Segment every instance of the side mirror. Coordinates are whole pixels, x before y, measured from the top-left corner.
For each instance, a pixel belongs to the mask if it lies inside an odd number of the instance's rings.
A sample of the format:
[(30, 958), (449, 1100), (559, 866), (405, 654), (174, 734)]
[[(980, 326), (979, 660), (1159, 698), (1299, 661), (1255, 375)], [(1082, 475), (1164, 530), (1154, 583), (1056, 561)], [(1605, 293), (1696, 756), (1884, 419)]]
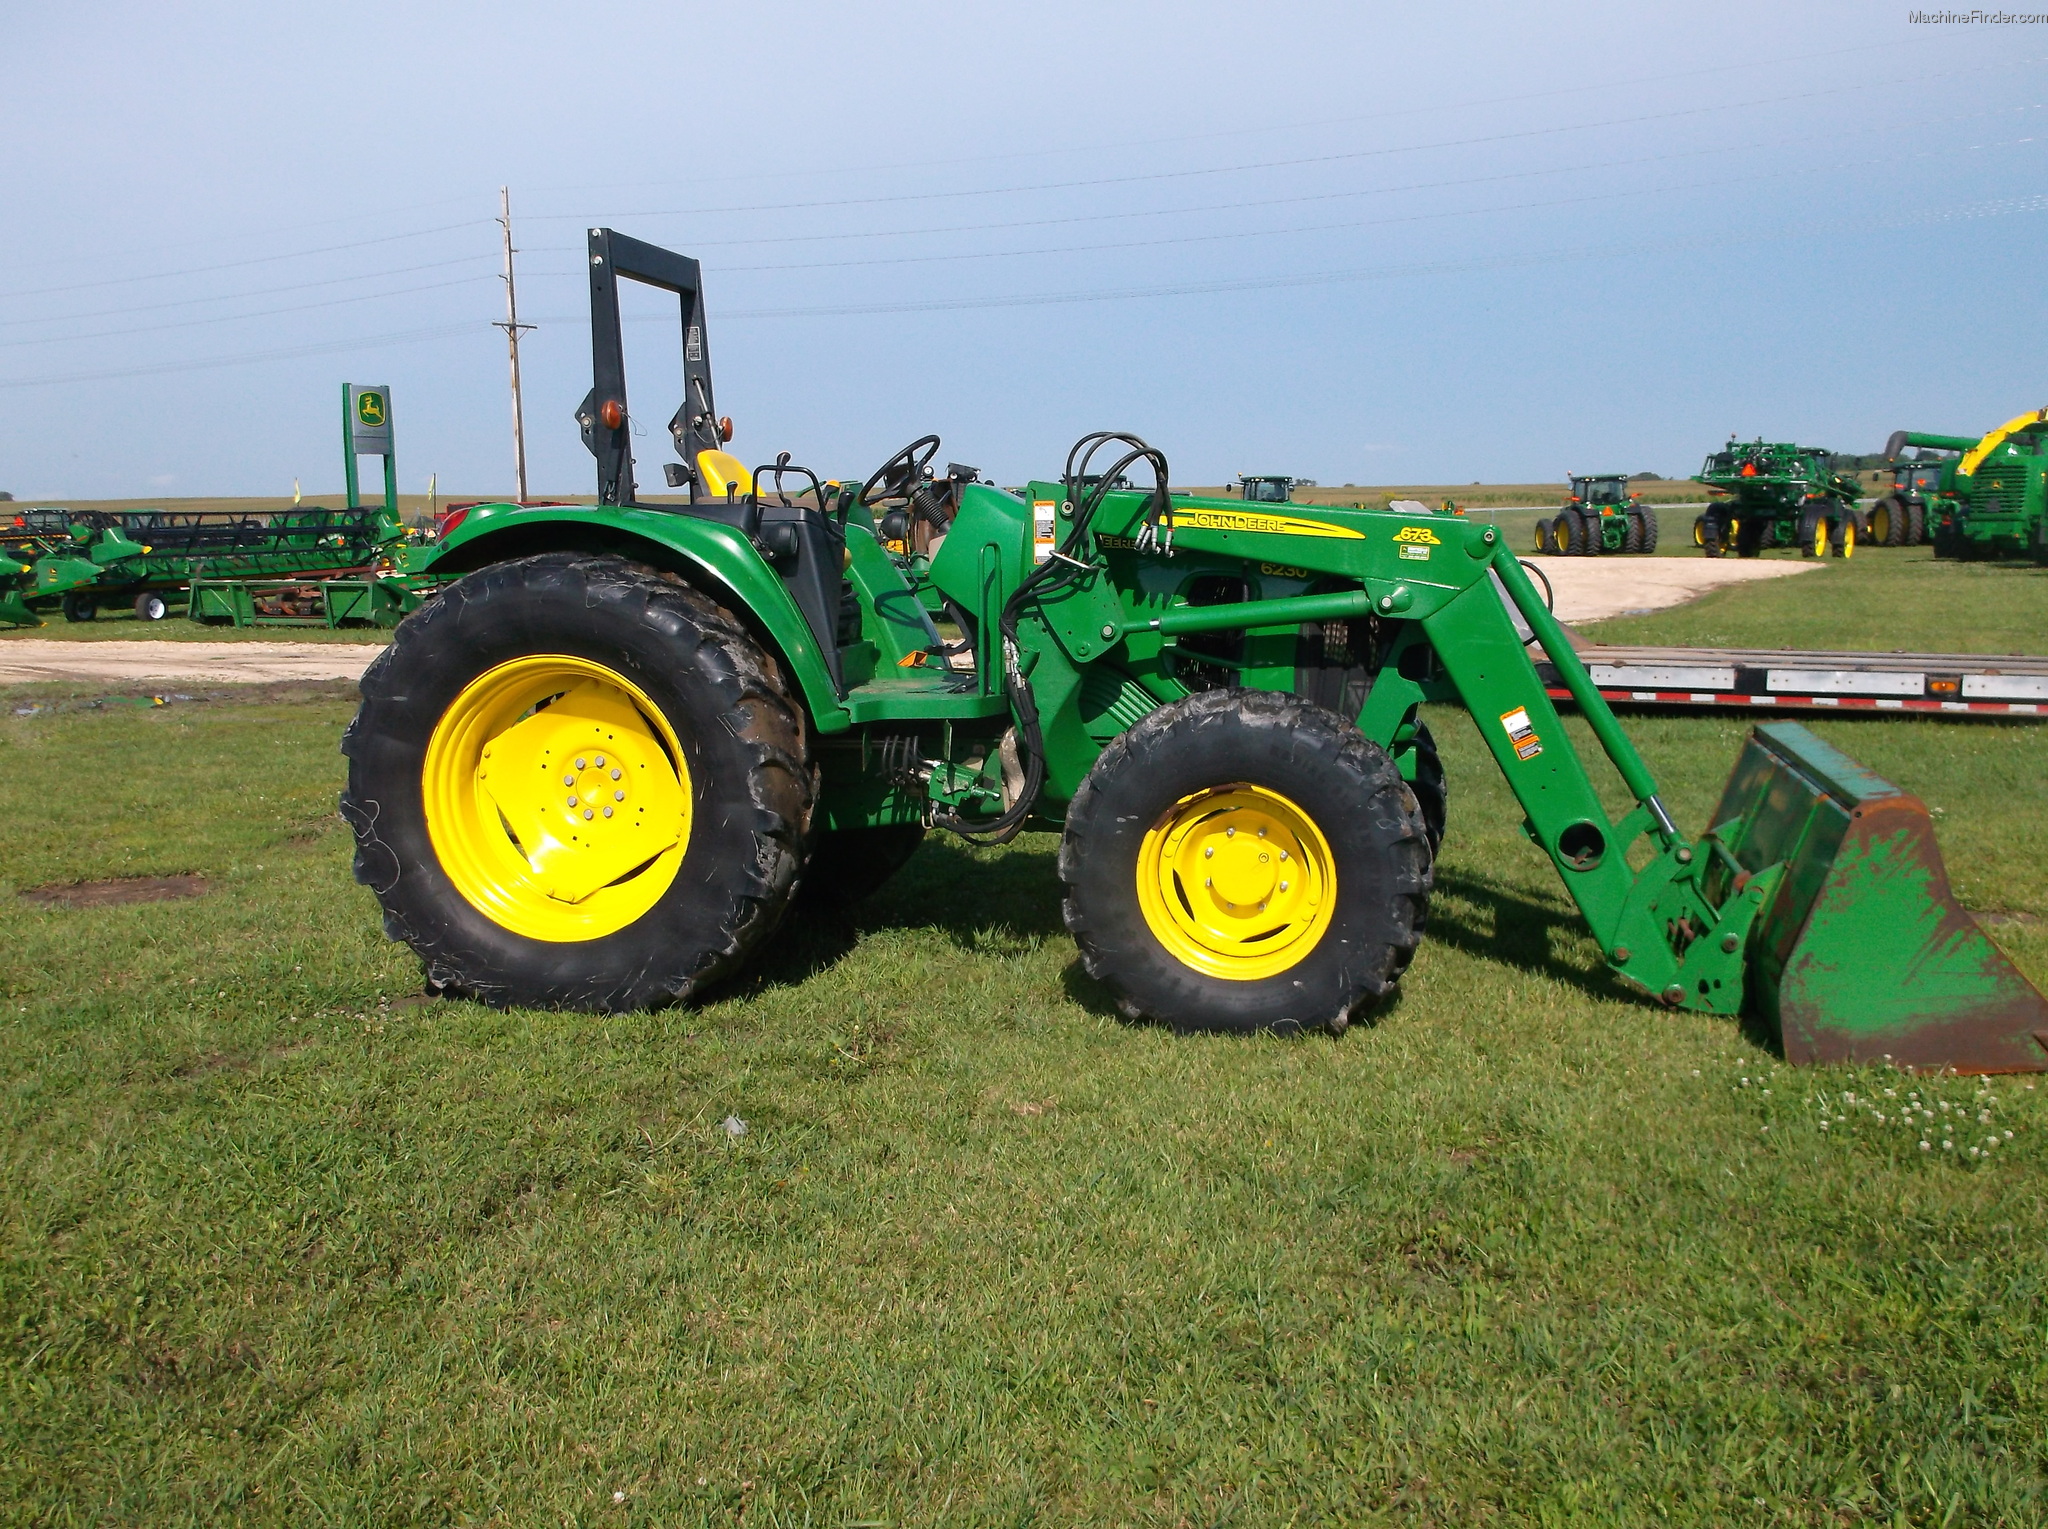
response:
[(664, 476), (667, 486), (671, 488), (685, 487), (690, 481), (690, 470), (687, 464), (680, 462), (664, 463)]

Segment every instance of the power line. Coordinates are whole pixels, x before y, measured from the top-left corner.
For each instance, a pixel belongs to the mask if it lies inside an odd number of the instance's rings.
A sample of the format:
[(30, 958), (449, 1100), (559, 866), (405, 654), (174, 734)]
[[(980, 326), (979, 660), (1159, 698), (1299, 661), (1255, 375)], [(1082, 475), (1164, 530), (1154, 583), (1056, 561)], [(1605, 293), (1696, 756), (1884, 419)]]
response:
[(247, 321), (256, 318), (310, 311), (422, 292), (440, 290), (494, 279), (487, 274), (376, 293), (364, 294), (250, 312), (152, 325), (99, 330), (67, 335), (0, 341), (0, 349), (71, 343), (81, 340), (127, 336)]
[(475, 228), (488, 221), (471, 219), (458, 223), (346, 243), (157, 273), (113, 278), (39, 289), (28, 289), (0, 294), (0, 300), (48, 295), (221, 271), (362, 248), (463, 229)]
[[(1622, 126), (1632, 126), (1790, 102), (1820, 99), (1873, 88), (1873, 82), (1860, 82), (1823, 89), (1592, 122), (1327, 154), (1186, 169), (991, 188), (924, 192), (780, 203), (640, 211), (610, 215), (614, 217), (710, 216), (833, 209), (1119, 186), (1348, 162), (1450, 148), (1475, 147)], [(1946, 74), (1922, 73), (1903, 79), (1874, 82), (1876, 86), (1907, 84), (1921, 86)], [(536, 221), (591, 221), (583, 214), (541, 214)], [(1949, 72), (1981, 77), (1983, 67)], [(2037, 58), (2012, 61), (2032, 64)]]
[(270, 295), (446, 268), (488, 259), (488, 255), (481, 254), (411, 266), (256, 289), (239, 289), (233, 292), (153, 303), (126, 305), (116, 308), (67, 314), (0, 320), (0, 327), (15, 327), (156, 311)]
[(218, 369), (321, 354), (329, 354), (384, 345), (404, 344), (477, 332), (481, 326), (474, 321), (415, 330), (349, 338), (261, 352), (105, 370), (43, 378), (0, 381), (0, 390), (52, 387), (87, 382)]

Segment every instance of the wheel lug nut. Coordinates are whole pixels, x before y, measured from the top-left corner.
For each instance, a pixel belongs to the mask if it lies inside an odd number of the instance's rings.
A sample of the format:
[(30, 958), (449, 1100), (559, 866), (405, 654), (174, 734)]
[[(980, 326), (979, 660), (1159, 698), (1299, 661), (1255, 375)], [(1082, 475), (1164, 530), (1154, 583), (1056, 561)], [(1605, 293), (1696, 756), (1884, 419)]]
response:
[(592, 819), (594, 815), (590, 809), (587, 808), (582, 811), (582, 818), (587, 821)]
[(1234, 825), (1226, 828), (1226, 837), (1234, 837), (1235, 831)]
[(1282, 892), (1289, 890), (1289, 883), (1284, 880), (1279, 883), (1279, 890)]
[(578, 801), (576, 796), (572, 795), (567, 798), (567, 805), (572, 808), (577, 807)]
[(1205, 858), (1213, 857), (1214, 851), (1213, 845), (1204, 848), (1204, 854)]
[(1288, 852), (1283, 849), (1280, 853), (1280, 860), (1284, 862), (1289, 858)]
[(615, 790), (614, 795), (614, 800), (618, 802), (623, 802), (625, 794), (623, 790)]
[(594, 759), (594, 764), (596, 768), (603, 769), (606, 762), (604, 756), (598, 754)]
[(562, 782), (564, 786), (573, 786), (575, 783), (575, 777), (572, 775), (565, 775)]
[(622, 778), (622, 773), (621, 769), (615, 767), (610, 770), (610, 778), (617, 780)]
[(1205, 888), (1209, 888), (1213, 886), (1213, 882), (1212, 878), (1205, 878), (1203, 884)]
[(604, 817), (609, 818), (613, 816), (614, 810), (611, 806), (604, 806), (603, 813)]

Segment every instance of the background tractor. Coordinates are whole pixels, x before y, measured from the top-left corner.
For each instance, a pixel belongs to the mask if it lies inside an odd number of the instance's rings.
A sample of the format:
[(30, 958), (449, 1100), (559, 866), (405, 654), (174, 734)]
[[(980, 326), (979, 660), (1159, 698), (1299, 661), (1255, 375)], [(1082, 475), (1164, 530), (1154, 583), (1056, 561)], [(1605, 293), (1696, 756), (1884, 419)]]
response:
[(1658, 539), (1657, 514), (1630, 490), (1627, 474), (1572, 476), (1567, 498), (1558, 516), (1538, 520), (1535, 530), (1536, 551), (1571, 555), (1595, 555), (1603, 553), (1654, 553)]
[(1715, 499), (1694, 524), (1694, 540), (1710, 558), (1721, 556), (1731, 545), (1741, 557), (1754, 557), (1771, 547), (1797, 547), (1804, 556), (1851, 556), (1864, 528), (1856, 507), (1859, 491), (1854, 477), (1834, 471), (1832, 455), (1824, 449), (1758, 440), (1746, 443), (1731, 439), (1725, 448), (1710, 455), (1694, 480), (1708, 487)]
[(1290, 476), (1272, 475), (1240, 475), (1238, 481), (1240, 498), (1245, 502), (1270, 503), (1287, 503), (1291, 501), (1293, 488), (1300, 480)]
[(2023, 555), (2048, 564), (2048, 410), (2038, 410), (2013, 418), (1981, 438), (1939, 436), (1900, 431), (1888, 441), (1885, 455), (1896, 458), (1908, 447), (1958, 452), (1960, 456), (1946, 463), (1928, 504), (1925, 524), (1937, 557), (1966, 559)]
[[(1957, 455), (1975, 445), (1975, 440), (1900, 431), (1889, 439), (1883, 455), (1892, 462), (1890, 490), (1879, 497), (1866, 516), (1870, 542), (1875, 545), (1908, 546), (1925, 544), (1939, 519), (1938, 499), (1951, 488)], [(1916, 454), (1908, 460), (1902, 456), (1910, 446)]]
[[(1084, 436), (1059, 472), (1014, 495), (963, 474), (933, 475), (938, 437), (922, 435), (860, 481), (826, 481), (782, 455), (751, 470), (730, 454), (714, 403), (697, 262), (598, 228), (589, 234), (595, 385), (576, 413), (599, 470), (596, 506), (489, 504), (451, 518), (420, 562), (447, 581), (368, 670), (345, 747), (357, 875), (382, 902), (386, 930), (419, 953), (430, 988), (495, 1004), (631, 1010), (688, 998), (749, 964), (796, 902), (860, 897), (901, 865), (930, 827), (988, 845), (1033, 828), (1057, 833), (1065, 919), (1085, 967), (1124, 1011), (1188, 1030), (1340, 1029), (1396, 988), (1426, 931), (1447, 788), (1421, 705), (1462, 706), (1518, 799), (1533, 849), (1549, 859), (1621, 982), (1671, 1008), (1759, 1016), (1794, 1060), (1889, 1056), (1902, 1065), (2041, 1070), (2048, 1006), (1949, 895), (1925, 807), (1791, 724), (1756, 731), (1705, 834), (1680, 831), (1649, 772), (1496, 527), (1454, 515), (1267, 504), (1172, 494), (1165, 454), (1124, 431)], [(664, 471), (688, 504), (640, 500), (617, 314), (620, 278), (664, 288), (680, 301), (683, 403), (667, 424), (680, 458)], [(1547, 695), (1529, 644), (1555, 665), (1628, 799), (1611, 813)], [(900, 513), (932, 528), (921, 556), (891, 555), (877, 527)]]

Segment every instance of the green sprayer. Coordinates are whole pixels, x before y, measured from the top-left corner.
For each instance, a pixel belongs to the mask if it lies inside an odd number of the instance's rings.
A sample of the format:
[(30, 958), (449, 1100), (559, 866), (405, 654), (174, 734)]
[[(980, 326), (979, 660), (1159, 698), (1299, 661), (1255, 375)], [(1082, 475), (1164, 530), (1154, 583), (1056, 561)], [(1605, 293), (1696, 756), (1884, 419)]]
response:
[[(2017, 416), (1980, 438), (1898, 431), (1888, 440), (1884, 455), (1897, 462), (1909, 446), (1918, 453), (1955, 453), (1937, 463), (1923, 509), (1927, 535), (1938, 557), (1965, 559), (2026, 556), (2048, 564), (2048, 408)], [(1917, 460), (1898, 469), (1926, 471), (1928, 464)]]
[[(2048, 1066), (2048, 1006), (1951, 896), (1925, 807), (1792, 724), (1757, 728), (1703, 833), (1685, 831), (1498, 528), (1458, 517), (1173, 494), (1165, 454), (1127, 431), (1084, 436), (1058, 474), (1006, 492), (961, 466), (934, 473), (938, 437), (923, 435), (861, 481), (824, 480), (783, 455), (750, 470), (724, 448), (732, 430), (715, 408), (698, 262), (597, 228), (588, 243), (595, 378), (576, 416), (597, 464), (598, 504), (471, 506), (420, 559), (444, 584), (369, 669), (345, 744), (356, 874), (381, 900), (387, 932), (419, 953), (430, 989), (499, 1005), (630, 1011), (688, 998), (748, 966), (802, 893), (844, 901), (878, 886), (934, 827), (986, 845), (1034, 828), (1057, 833), (1065, 919), (1087, 968), (1127, 1012), (1186, 1030), (1341, 1029), (1395, 989), (1425, 933), (1447, 793), (1423, 704), (1465, 709), (1620, 983), (1664, 1006), (1771, 1023), (1790, 1058), (2000, 1071)], [(666, 424), (679, 458), (664, 469), (685, 504), (640, 499), (618, 317), (620, 280), (644, 282), (679, 299), (683, 402)], [(1611, 815), (1539, 678), (1529, 643), (1554, 665), (1630, 800)]]
[(1807, 557), (1852, 557), (1863, 526), (1856, 508), (1859, 489), (1854, 477), (1834, 471), (1832, 455), (1824, 449), (1758, 440), (1751, 442), (1729, 441), (1724, 448), (1709, 455), (1695, 481), (1707, 486), (1714, 500), (1694, 524), (1694, 540), (1709, 557), (1718, 557), (1731, 547), (1742, 557), (1754, 557), (1772, 547), (1796, 547)]

